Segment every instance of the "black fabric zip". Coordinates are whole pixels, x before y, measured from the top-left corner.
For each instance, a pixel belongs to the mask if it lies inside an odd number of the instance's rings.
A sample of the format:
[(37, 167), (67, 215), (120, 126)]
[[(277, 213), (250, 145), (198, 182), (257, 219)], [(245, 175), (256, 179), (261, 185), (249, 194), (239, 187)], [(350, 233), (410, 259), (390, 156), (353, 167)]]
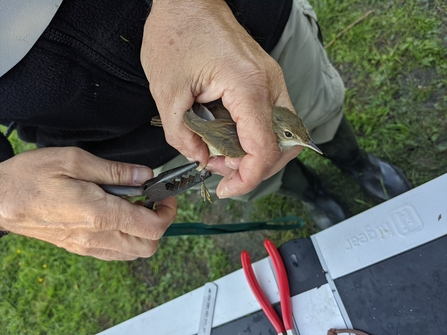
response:
[(149, 88), (148, 82), (145, 78), (131, 74), (127, 72), (120, 68), (112, 62), (82, 42), (71, 36), (65, 34), (53, 28), (49, 27), (45, 31), (43, 35), (46, 38), (55, 42), (61, 43), (70, 47), (74, 48), (81, 53), (86, 57), (90, 59), (97, 65), (110, 74), (122, 80), (133, 83), (137, 84), (146, 88)]

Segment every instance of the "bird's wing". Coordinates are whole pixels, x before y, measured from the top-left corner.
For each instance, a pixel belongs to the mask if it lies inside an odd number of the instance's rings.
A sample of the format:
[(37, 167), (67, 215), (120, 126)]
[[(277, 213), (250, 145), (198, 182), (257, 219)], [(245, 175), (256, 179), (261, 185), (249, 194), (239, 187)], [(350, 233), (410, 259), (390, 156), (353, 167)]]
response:
[[(202, 137), (203, 141), (208, 145), (210, 152), (213, 156), (218, 155), (228, 156), (229, 158), (241, 157), (246, 154), (241, 146), (237, 134), (236, 125), (232, 120), (224, 119), (226, 120), (219, 119), (208, 121), (203, 119), (198, 116), (191, 110), (190, 110), (188, 115), (185, 114), (184, 120), (187, 127), (192, 131)], [(206, 134), (203, 134), (203, 129), (206, 129)]]

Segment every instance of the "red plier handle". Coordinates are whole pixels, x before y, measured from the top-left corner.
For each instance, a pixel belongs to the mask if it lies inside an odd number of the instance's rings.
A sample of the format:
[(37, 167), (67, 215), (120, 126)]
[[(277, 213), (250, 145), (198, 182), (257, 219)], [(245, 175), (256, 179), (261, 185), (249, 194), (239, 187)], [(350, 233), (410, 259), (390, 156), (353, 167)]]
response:
[(283, 323), (271, 305), (261, 288), (254, 274), (251, 262), (250, 257), (247, 251), (242, 251), (241, 256), (241, 260), (245, 276), (251, 289), (259, 303), (274, 327), (278, 334), (296, 334), (293, 325), (289, 283), (286, 271), (280, 255), (277, 249), (271, 240), (265, 239), (264, 245), (272, 261), (278, 283), (280, 296), (281, 308)]

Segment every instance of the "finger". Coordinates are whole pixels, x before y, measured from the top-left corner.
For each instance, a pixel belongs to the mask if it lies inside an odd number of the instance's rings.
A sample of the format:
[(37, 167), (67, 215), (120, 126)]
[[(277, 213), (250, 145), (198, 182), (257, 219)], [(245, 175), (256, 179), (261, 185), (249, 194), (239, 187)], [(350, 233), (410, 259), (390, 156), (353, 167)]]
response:
[[(240, 169), (234, 171), (229, 175), (225, 176), (221, 181), (216, 189), (216, 193), (219, 198), (226, 198), (245, 194), (253, 190), (260, 183), (254, 184), (250, 178), (251, 171), (243, 166), (241, 162)], [(302, 148), (297, 146), (286, 150), (280, 157), (277, 162), (269, 171), (262, 180), (269, 178), (281, 170), (289, 161), (293, 159), (301, 152)]]
[(124, 163), (106, 160), (93, 155), (79, 148), (66, 148), (61, 156), (61, 167), (65, 175), (75, 179), (93, 182), (97, 184), (130, 185), (140, 185), (147, 180), (153, 177), (153, 172), (150, 168), (140, 165)]
[(258, 107), (258, 113), (252, 113), (254, 106), (240, 108), (239, 111), (245, 115), (238, 118), (237, 125), (237, 129), (241, 145), (247, 154), (242, 159), (239, 164), (239, 170), (245, 170), (247, 187), (256, 186), (264, 177), (278, 159), (280, 155), (280, 151), (277, 144), (277, 140), (272, 127), (272, 108), (270, 104)]
[(300, 154), (304, 147), (300, 146), (296, 146), (294, 147), (288, 148), (284, 150), (283, 151), (280, 157), (276, 163), (265, 177), (264, 179), (268, 179), (269, 178), (280, 171), (281, 169), (285, 167), (285, 165), (293, 159), (294, 159)]
[(219, 156), (218, 157), (214, 157), (210, 158), (210, 159), (207, 166), (206, 165), (206, 170), (210, 171), (211, 173), (216, 174), (223, 176), (227, 175), (233, 172), (234, 168), (233, 168), (228, 164), (227, 163), (227, 157)]
[(156, 252), (158, 244), (158, 240), (149, 240), (127, 234), (120, 231), (94, 231), (84, 228), (74, 230), (57, 228), (50, 232), (41, 230), (33, 232), (30, 236), (56, 245), (76, 254), (93, 256), (98, 258), (101, 254), (104, 258), (106, 254), (112, 255), (120, 255), (119, 257), (115, 256), (110, 259), (134, 259), (140, 257), (150, 257)]
[[(32, 234), (32, 237), (54, 244), (72, 253), (84, 256), (90, 256), (104, 260), (133, 260), (139, 257), (151, 257), (155, 252), (158, 245), (158, 241), (138, 241), (138, 238), (118, 232), (100, 232), (83, 231), (85, 232), (76, 231), (74, 234), (66, 230), (58, 230), (56, 235), (53, 230), (52, 234), (39, 234), (39, 232)], [(51, 237), (57, 235), (57, 240)], [(143, 243), (146, 248), (141, 248)], [(135, 245), (130, 244), (135, 242)]]
[[(85, 212), (85, 220), (88, 224), (87, 228), (97, 231), (109, 231), (113, 230), (120, 231), (127, 234), (149, 240), (159, 240), (169, 226), (174, 220), (177, 212), (176, 201), (172, 196), (158, 203), (155, 210), (151, 210), (145, 207), (130, 203), (130, 202), (112, 195), (105, 194), (105, 204), (101, 206), (94, 202), (90, 206)], [(98, 212), (97, 208), (103, 208)]]
[[(176, 130), (173, 126), (168, 128), (166, 131), (165, 136), (168, 143), (177, 150), (190, 161), (198, 161), (201, 167), (207, 166), (209, 161), (209, 151), (207, 145), (202, 141), (201, 137), (191, 131), (183, 125), (181, 130)], [(185, 131), (183, 134), (183, 129)]]
[(259, 184), (281, 155), (277, 142), (276, 136), (273, 130), (272, 113), (272, 108), (273, 104), (276, 100), (267, 84), (269, 80), (265, 73), (260, 72), (249, 78), (253, 80), (238, 90), (229, 90), (224, 93), (222, 101), (229, 111), (233, 119), (236, 123), (238, 136), (242, 147), (247, 154), (242, 159), (239, 166), (241, 170), (245, 169), (245, 183), (238, 186), (247, 192), (251, 191), (257, 184)]
[(107, 231), (103, 232), (89, 232), (86, 234), (75, 234), (72, 238), (73, 244), (77, 246), (78, 250), (83, 250), (87, 254), (91, 250), (106, 250), (111, 251), (131, 257), (135, 258), (142, 257), (147, 258), (152, 256), (156, 252), (158, 244), (158, 240), (149, 240), (123, 233), (120, 231)]
[(158, 245), (158, 241), (144, 239), (122, 233), (118, 231), (111, 232), (104, 232), (88, 235), (88, 240), (80, 241), (75, 241), (79, 244), (74, 244), (70, 247), (65, 249), (78, 254), (92, 256), (97, 258), (113, 260), (132, 260), (140, 257), (145, 258), (151, 257), (156, 252)]
[(275, 84), (274, 85), (274, 89), (273, 96), (277, 98), (274, 99), (274, 105), (276, 106), (285, 107), (292, 111), (296, 114), (296, 111), (291, 101), (286, 85), (284, 77), (282, 71), (281, 72), (277, 74), (277, 80)]
[(110, 261), (129, 261), (134, 260), (138, 258), (137, 256), (131, 255), (126, 254), (111, 250), (103, 249), (97, 249), (93, 248), (87, 249), (84, 251), (79, 251), (79, 252), (75, 249), (68, 248), (64, 248), (68, 251), (72, 253), (75, 253), (82, 256), (90, 256), (101, 260)]
[[(232, 172), (224, 178), (217, 189), (217, 193), (219, 197), (235, 196), (250, 192), (263, 180), (278, 172), (289, 160), (293, 158), (293, 153), (284, 154), (280, 152), (273, 129), (272, 116), (272, 104), (283, 106), (295, 111), (288, 95), (282, 72), (276, 63), (272, 65), (271, 80), (274, 84), (265, 91), (266, 87), (250, 85), (243, 93), (239, 89), (240, 96), (245, 95), (243, 102), (238, 102), (238, 97), (233, 98), (233, 92), (228, 93), (221, 101), (228, 103), (230, 112), (237, 125), (237, 129), (240, 142), (247, 155), (239, 161), (233, 159), (226, 162), (228, 167), (240, 170), (237, 172)], [(262, 83), (262, 74), (258, 82)]]
[(247, 167), (248, 164), (244, 164), (249, 160), (253, 161), (254, 157), (250, 155), (246, 155), (242, 161), (239, 170), (234, 170), (229, 174), (225, 175), (219, 184), (216, 190), (216, 193), (219, 198), (226, 198), (234, 196), (242, 195), (252, 191), (263, 179), (264, 174), (260, 175), (256, 172), (258, 172), (253, 166), (257, 166), (256, 162), (252, 167)]
[(226, 157), (225, 160), (225, 165), (231, 169), (234, 170), (238, 170), (241, 162), (242, 158), (232, 158)]

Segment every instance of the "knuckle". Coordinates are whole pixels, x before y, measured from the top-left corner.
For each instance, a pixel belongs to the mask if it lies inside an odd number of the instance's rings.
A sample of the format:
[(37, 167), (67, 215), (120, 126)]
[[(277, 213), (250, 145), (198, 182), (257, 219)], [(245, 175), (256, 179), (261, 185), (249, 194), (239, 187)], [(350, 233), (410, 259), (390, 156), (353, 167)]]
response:
[(67, 170), (71, 171), (75, 171), (80, 164), (82, 164), (82, 156), (83, 152), (81, 149), (74, 147), (69, 147), (64, 150), (63, 159), (64, 157), (64, 165)]
[(279, 64), (272, 58), (268, 56), (261, 61), (249, 60), (242, 62), (242, 66), (248, 74), (252, 76), (263, 80), (267, 82), (271, 76), (275, 77), (279, 74), (283, 75), (282, 74), (282, 70)]
[[(149, 241), (152, 243), (161, 239), (170, 223), (175, 219), (175, 216), (171, 216), (167, 217), (166, 210), (163, 211), (164, 215), (161, 215), (156, 212), (151, 211), (141, 206), (136, 206), (133, 211), (129, 212), (129, 214), (125, 216), (125, 222), (121, 223), (126, 226), (126, 231), (139, 231), (138, 235)], [(134, 233), (131, 234), (135, 235)]]
[(159, 85), (155, 85), (154, 82), (154, 80), (156, 84), (156, 79), (154, 78), (149, 82), (153, 85), (150, 85), (150, 90), (151, 94), (155, 101), (156, 100), (166, 98), (167, 94), (166, 90), (161, 86)]
[(108, 174), (112, 179), (113, 183), (118, 184), (125, 183), (129, 182), (130, 178), (130, 176), (128, 176), (126, 166), (118, 162), (112, 161), (107, 165), (108, 170)]
[(277, 61), (272, 58), (269, 58), (268, 63), (269, 68), (272, 74), (277, 75), (283, 75), (283, 71), (281, 67)]
[(263, 161), (265, 166), (272, 166), (277, 163), (281, 156), (281, 151), (279, 148), (277, 143), (273, 142), (269, 142), (265, 144), (267, 154), (263, 157)]
[(176, 147), (176, 148), (180, 146), (183, 142), (184, 141), (179, 140), (178, 136), (174, 135), (176, 134), (169, 133), (165, 133), (165, 138), (169, 145), (170, 144), (172, 146)]
[(82, 256), (86, 256), (91, 254), (90, 250), (89, 248), (78, 245), (74, 246), (68, 247), (63, 248), (69, 252), (77, 254)]
[(86, 250), (98, 247), (98, 241), (93, 238), (88, 234), (81, 234), (81, 235), (77, 237), (77, 244), (82, 248)]
[(91, 225), (92, 228), (99, 231), (103, 231), (108, 230), (108, 221), (106, 217), (103, 214), (99, 213), (94, 213), (90, 215), (89, 216), (89, 221)]
[(71, 161), (79, 161), (80, 157), (81, 157), (82, 151), (80, 148), (74, 147), (69, 147), (64, 150), (65, 159), (70, 162)]
[(169, 110), (172, 105), (174, 101), (173, 98), (175, 95), (172, 93), (174, 89), (169, 85), (164, 85), (160, 82), (158, 85), (154, 83), (155, 78), (151, 83), (150, 87), (150, 91), (152, 96), (157, 103), (159, 105), (157, 105), (159, 110)]
[[(192, 152), (196, 153), (199, 151), (199, 147), (202, 142), (201, 138), (195, 134), (190, 131), (184, 132), (178, 132), (176, 134), (169, 132), (165, 132), (165, 138), (168, 143), (173, 147), (179, 151), (184, 155), (188, 156)], [(192, 147), (195, 150), (191, 150)]]
[(269, 80), (269, 75), (265, 69), (254, 63), (250, 66), (247, 66), (245, 72), (246, 72), (244, 75), (246, 79), (253, 82), (253, 83), (257, 83), (257, 85), (263, 84), (268, 82)]
[(147, 235), (150, 240), (154, 241), (158, 241), (163, 235), (165, 231), (164, 229), (160, 229), (159, 225), (155, 224), (152, 224), (148, 226), (147, 231)]
[(151, 243), (148, 243), (148, 245), (146, 249), (139, 255), (139, 257), (146, 258), (148, 258), (154, 255), (158, 248), (158, 241), (151, 241)]
[(236, 64), (237, 64), (248, 71), (261, 72), (265, 72), (265, 63), (265, 59), (259, 59), (259, 57), (245, 57), (243, 58), (238, 58)]

